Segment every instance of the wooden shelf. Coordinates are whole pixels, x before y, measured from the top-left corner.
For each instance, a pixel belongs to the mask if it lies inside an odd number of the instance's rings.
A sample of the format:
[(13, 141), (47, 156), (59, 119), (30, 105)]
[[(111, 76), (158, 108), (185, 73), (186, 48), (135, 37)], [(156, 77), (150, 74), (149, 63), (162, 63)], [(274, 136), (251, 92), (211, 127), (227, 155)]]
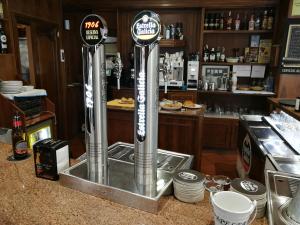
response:
[(169, 40), (161, 39), (159, 43), (160, 47), (170, 48), (174, 48), (185, 47), (186, 42), (184, 41), (186, 40)]
[(252, 30), (254, 31), (248, 30), (204, 30), (203, 33), (206, 34), (271, 34), (274, 32), (271, 30)]
[(237, 63), (221, 62), (200, 62), (201, 65), (230, 65), (228, 66), (235, 65), (267, 65), (267, 63), (254, 63), (256, 62), (250, 63)]
[(25, 124), (26, 126), (30, 126), (43, 121), (50, 119), (56, 116), (55, 115), (53, 112), (43, 112), (39, 114), (39, 115), (32, 118), (26, 118), (25, 120)]
[(285, 106), (280, 104), (279, 101), (281, 99), (277, 98), (268, 98), (269, 103), (275, 106), (276, 107), (281, 109), (288, 114), (298, 120), (300, 120), (300, 112), (296, 112), (294, 108), (294, 107)]
[(8, 22), (8, 19), (6, 18), (0, 18), (0, 21)]
[(208, 91), (198, 90), (199, 95), (200, 94), (211, 95), (231, 95), (248, 96), (257, 96), (266, 97), (270, 97), (274, 96), (274, 94), (256, 93), (251, 93), (249, 90), (249, 93), (234, 93), (230, 91), (222, 91), (218, 90), (212, 91)]

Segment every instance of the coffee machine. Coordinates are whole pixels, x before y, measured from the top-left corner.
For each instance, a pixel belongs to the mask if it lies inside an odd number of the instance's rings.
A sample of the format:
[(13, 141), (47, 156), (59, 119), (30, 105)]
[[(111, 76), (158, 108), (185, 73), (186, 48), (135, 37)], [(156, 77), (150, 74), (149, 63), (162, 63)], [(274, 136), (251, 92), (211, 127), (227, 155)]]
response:
[(180, 88), (184, 85), (184, 60), (183, 58), (184, 52), (182, 51), (172, 54), (166, 53), (160, 57), (160, 65), (164, 64), (165, 63), (169, 69), (168, 69), (166, 74), (165, 74), (161, 71), (159, 75), (159, 86), (163, 86), (165, 85), (165, 81), (167, 78), (167, 86), (171, 87)]
[(176, 170), (190, 168), (194, 156), (158, 149), (158, 138), (159, 70), (159, 50), (160, 20), (158, 15), (151, 11), (142, 11), (137, 14), (132, 23), (131, 30), (132, 37), (135, 43), (134, 50), (135, 107), (134, 126), (134, 144), (118, 142), (108, 147), (107, 143), (106, 100), (106, 79), (105, 56), (102, 42), (107, 32), (106, 24), (102, 17), (92, 14), (84, 18), (81, 27), (81, 34), (84, 44), (82, 51), (83, 55), (85, 107), (85, 117), (86, 127), (85, 134), (87, 155), (80, 157), (82, 161), (60, 173), (60, 183), (65, 186), (86, 193), (149, 212), (157, 213), (161, 206), (160, 196), (172, 193), (172, 179)]
[(199, 61), (188, 61), (187, 76), (187, 89), (190, 90), (197, 90), (198, 86), (199, 67)]

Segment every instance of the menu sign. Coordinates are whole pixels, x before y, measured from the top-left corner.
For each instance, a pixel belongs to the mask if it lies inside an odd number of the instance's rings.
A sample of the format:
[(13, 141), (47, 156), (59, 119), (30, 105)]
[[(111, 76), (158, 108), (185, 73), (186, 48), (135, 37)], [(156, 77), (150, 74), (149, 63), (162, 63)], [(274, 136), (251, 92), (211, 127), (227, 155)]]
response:
[(291, 16), (300, 16), (300, 0), (292, 0), (292, 9)]
[(91, 15), (86, 16), (83, 20), (80, 27), (80, 34), (83, 41), (85, 45), (90, 46), (94, 46), (99, 44), (104, 41), (107, 37), (108, 29), (107, 31), (106, 21), (101, 17), (95, 14), (91, 14)]
[(157, 41), (160, 34), (161, 27), (160, 20), (158, 14), (155, 13), (151, 11), (144, 10), (136, 15), (133, 21), (131, 28), (131, 33), (134, 41), (139, 45), (146, 46), (151, 44)]

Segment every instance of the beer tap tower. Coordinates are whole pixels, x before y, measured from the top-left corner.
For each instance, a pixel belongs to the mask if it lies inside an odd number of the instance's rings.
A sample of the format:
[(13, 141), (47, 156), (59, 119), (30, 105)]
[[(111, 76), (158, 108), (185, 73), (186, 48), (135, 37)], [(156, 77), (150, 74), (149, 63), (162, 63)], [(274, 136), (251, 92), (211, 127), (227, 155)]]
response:
[(159, 53), (158, 39), (160, 34), (160, 20), (158, 15), (151, 11), (142, 11), (134, 18), (131, 30), (132, 37), (135, 42), (134, 52), (135, 80), (135, 149), (134, 153), (135, 157), (135, 180), (139, 191), (144, 195), (152, 197), (156, 195), (157, 169), (157, 165), (158, 119), (158, 93)]
[[(172, 179), (174, 172), (178, 169), (185, 169), (191, 167), (193, 156), (157, 149), (158, 137), (158, 115), (159, 45), (160, 23), (159, 16), (151, 11), (141, 11), (134, 19), (131, 29), (132, 36), (135, 42), (134, 52), (135, 56), (135, 131), (135, 144), (118, 142), (108, 147), (107, 138), (106, 105), (106, 89), (105, 58), (103, 42), (107, 35), (106, 23), (101, 17), (93, 14), (84, 18), (81, 27), (81, 34), (84, 45), (82, 50), (83, 62), (86, 135), (86, 159), (60, 173), (60, 183), (65, 186), (119, 203), (153, 213), (158, 213), (160, 206), (160, 196), (172, 193)], [(122, 64), (118, 64), (119, 72)]]

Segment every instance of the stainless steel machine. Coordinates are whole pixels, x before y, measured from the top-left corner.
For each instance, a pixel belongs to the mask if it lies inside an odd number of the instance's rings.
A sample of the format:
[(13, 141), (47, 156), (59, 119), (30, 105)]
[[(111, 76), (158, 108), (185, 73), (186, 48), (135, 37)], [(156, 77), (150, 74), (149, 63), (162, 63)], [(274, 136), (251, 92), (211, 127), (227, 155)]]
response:
[(160, 207), (160, 197), (165, 194), (170, 194), (172, 190), (172, 176), (176, 170), (191, 167), (193, 156), (157, 149), (158, 131), (158, 109), (159, 49), (158, 40), (160, 32), (160, 20), (158, 15), (151, 11), (141, 11), (134, 19), (131, 29), (132, 36), (136, 44), (134, 48), (135, 60), (135, 130), (135, 145), (124, 143), (116, 143), (108, 148), (107, 141), (106, 106), (105, 56), (102, 42), (107, 33), (106, 22), (98, 15), (89, 15), (82, 20), (81, 35), (84, 43), (83, 50), (84, 79), (85, 85), (84, 91), (85, 95), (86, 149), (86, 157), (79, 163), (60, 173), (60, 183), (65, 186), (90, 194), (153, 213), (157, 213)]

